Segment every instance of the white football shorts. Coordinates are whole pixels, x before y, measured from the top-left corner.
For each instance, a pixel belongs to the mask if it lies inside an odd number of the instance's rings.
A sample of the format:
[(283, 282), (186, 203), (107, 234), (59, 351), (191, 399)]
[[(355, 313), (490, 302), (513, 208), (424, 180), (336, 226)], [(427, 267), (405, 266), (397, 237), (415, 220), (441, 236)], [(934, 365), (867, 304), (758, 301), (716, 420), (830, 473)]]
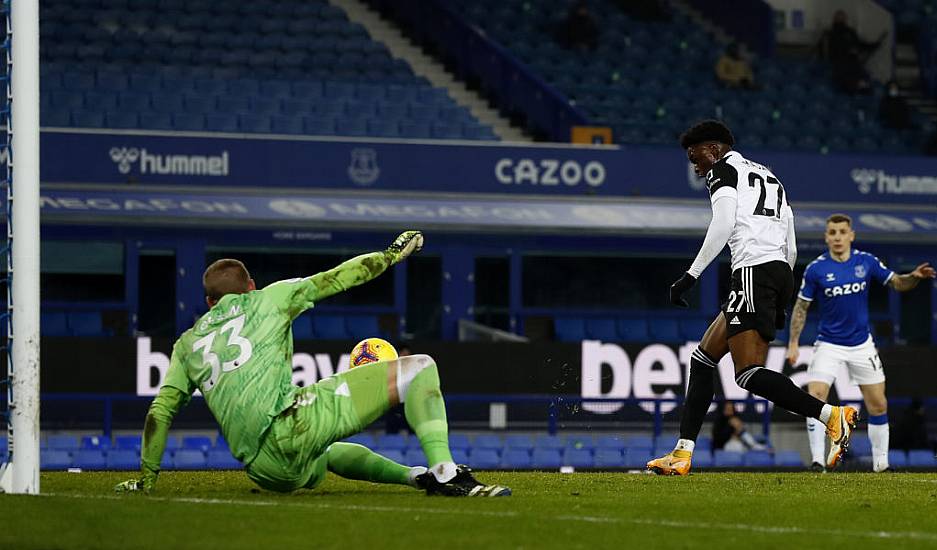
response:
[(869, 385), (885, 382), (885, 376), (881, 360), (875, 347), (874, 342), (870, 336), (866, 342), (857, 346), (843, 346), (820, 341), (816, 342), (813, 357), (808, 368), (809, 381), (821, 382), (832, 385), (838, 375), (842, 373), (844, 367), (853, 383), (860, 385)]

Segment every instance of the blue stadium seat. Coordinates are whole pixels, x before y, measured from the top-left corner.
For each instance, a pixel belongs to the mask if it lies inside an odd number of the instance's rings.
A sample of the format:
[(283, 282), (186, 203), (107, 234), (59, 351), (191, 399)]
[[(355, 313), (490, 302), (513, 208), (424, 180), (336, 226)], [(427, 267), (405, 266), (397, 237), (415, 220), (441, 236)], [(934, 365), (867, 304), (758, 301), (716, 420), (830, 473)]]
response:
[(903, 468), (909, 465), (908, 453), (902, 450), (892, 449), (894, 450), (889, 450), (888, 456), (889, 466), (892, 468)]
[(619, 436), (600, 436), (597, 440), (595, 446), (597, 450), (610, 449), (620, 451), (624, 450), (625, 446), (625, 443), (623, 438)]
[(586, 339), (585, 324), (584, 319), (577, 317), (559, 317), (554, 319), (554, 329), (557, 339), (561, 341), (581, 341)]
[(850, 439), (849, 450), (849, 454), (856, 457), (865, 456), (872, 456), (872, 451), (870, 439), (866, 433), (855, 433)]
[(590, 450), (594, 449), (594, 442), (592, 436), (568, 436), (565, 441), (565, 449), (571, 449), (584, 450), (582, 449)]
[(472, 444), (472, 449), (501, 449), (503, 445), (501, 437), (494, 434), (480, 434), (475, 437)]
[(369, 136), (375, 137), (394, 138), (400, 136), (400, 131), (398, 123), (396, 120), (372, 120), (367, 121), (367, 132)]
[(491, 469), (499, 467), (501, 463), (499, 452), (494, 449), (484, 449), (474, 448), (469, 454), (469, 464), (472, 468), (481, 469)]
[(638, 447), (652, 449), (654, 445), (652, 436), (638, 435), (631, 435), (633, 436), (628, 436), (624, 439), (625, 447), (630, 448)]
[(428, 122), (405, 121), (401, 121), (399, 125), (400, 133), (400, 138), (415, 139), (425, 139), (431, 137), (430, 126)]
[(326, 116), (320, 116), (312, 116), (304, 117), (303, 121), (304, 125), (304, 130), (307, 135), (335, 135), (336, 130), (335, 121), (333, 118)]
[(563, 454), (563, 464), (577, 468), (590, 468), (594, 466), (593, 454), (591, 450), (587, 449), (566, 448)]
[(744, 467), (761, 468), (766, 468), (774, 466), (774, 459), (771, 453), (764, 451), (749, 451), (744, 453), (743, 462)]
[(653, 318), (649, 320), (649, 332), (651, 339), (658, 342), (673, 343), (680, 342), (681, 336), (677, 320), (664, 318)]
[(134, 129), (139, 127), (139, 117), (137, 113), (133, 112), (118, 111), (116, 112), (110, 112), (106, 113), (103, 127), (115, 129)]
[(931, 450), (910, 450), (908, 453), (908, 466), (912, 468), (932, 468), (937, 467), (937, 460), (933, 451)]
[(701, 436), (697, 438), (695, 448), (697, 450), (701, 450), (712, 451), (712, 438), (707, 436)]
[(65, 470), (71, 467), (71, 457), (69, 451), (61, 450), (45, 449), (40, 451), (40, 468), (43, 470)]
[(185, 95), (183, 102), (183, 111), (188, 113), (203, 114), (207, 114), (215, 111), (216, 103), (214, 96), (202, 95)]
[(144, 129), (157, 130), (171, 130), (174, 128), (171, 115), (164, 113), (145, 112), (139, 114), (139, 127)]
[(71, 118), (73, 126), (81, 128), (100, 128), (104, 126), (104, 113), (98, 112), (80, 110), (78, 111), (72, 111)]
[(292, 325), (293, 339), (313, 339), (313, 329), (312, 316), (308, 314), (304, 314), (295, 318)]
[(173, 451), (181, 448), (181, 444), (177, 436), (169, 435), (167, 438), (165, 450), (169, 451)]
[(251, 112), (250, 101), (248, 97), (240, 96), (224, 96), (218, 98), (216, 104), (216, 109), (219, 114), (235, 115), (240, 114), (250, 114)]
[(451, 450), (461, 449), (465, 450), (471, 447), (470, 441), (467, 435), (459, 433), (455, 433), (449, 432), (449, 445)]
[(346, 329), (348, 334), (355, 339), (363, 339), (381, 334), (377, 317), (372, 315), (351, 315), (345, 318)]
[(106, 450), (111, 448), (111, 440), (102, 436), (82, 436), (80, 449), (95, 449)]
[(503, 451), (501, 466), (508, 469), (524, 469), (532, 467), (532, 461), (530, 451), (525, 448), (518, 448), (508, 447)]
[(318, 338), (325, 339), (330, 339), (341, 340), (350, 338), (345, 327), (344, 318), (339, 316), (327, 315), (312, 315), (314, 333)]
[(600, 448), (595, 451), (594, 460), (595, 467), (600, 468), (618, 468), (624, 466), (624, 457), (622, 452), (620, 449), (610, 448)]
[(107, 467), (105, 455), (103, 451), (99, 449), (82, 449), (75, 451), (72, 455), (72, 467), (80, 468), (83, 470), (103, 470)]
[(281, 113), (293, 117), (297, 117), (308, 116), (315, 112), (313, 103), (309, 100), (305, 99), (288, 98), (281, 101)]
[(44, 447), (51, 450), (63, 450), (70, 451), (79, 449), (80, 445), (78, 438), (71, 435), (49, 435), (46, 439)]
[(205, 469), (207, 466), (205, 453), (201, 450), (189, 449), (181, 449), (174, 452), (172, 464), (174, 469), (179, 470), (198, 470)]
[(210, 437), (202, 436), (185, 436), (182, 440), (182, 449), (191, 450), (199, 450), (205, 452), (214, 446)]
[(551, 449), (560, 450), (564, 448), (564, 441), (555, 435), (539, 435), (535, 438), (534, 445), (535, 449)]
[(189, 113), (190, 114), (177, 113), (172, 115), (173, 125), (176, 131), (189, 131), (198, 132), (206, 130), (206, 115)]
[(214, 449), (226, 450), (230, 450), (229, 445), (220, 432), (215, 439), (215, 444)]
[(76, 110), (84, 107), (84, 95), (80, 92), (70, 91), (66, 91), (53, 91), (50, 97), (50, 100), (53, 107), (69, 110)]
[(695, 450), (692, 459), (692, 468), (708, 468), (713, 466), (713, 459), (712, 455), (709, 451), (705, 451)]
[[(149, 94), (134, 92), (127, 92), (125, 93), (121, 93), (118, 97), (118, 105), (121, 110), (128, 112), (134, 112), (149, 111), (151, 108)], [(55, 104), (55, 97), (53, 94), (53, 104)]]
[(113, 447), (118, 450), (131, 450), (140, 451), (142, 444), (142, 437), (139, 435), (127, 435), (123, 436), (115, 436), (115, 443)]
[(679, 323), (680, 333), (683, 340), (696, 341), (700, 340), (710, 325), (710, 321), (706, 319), (695, 317), (690, 317), (688, 318), (680, 318)]
[(532, 453), (532, 466), (536, 468), (548, 468), (553, 469), (558, 468), (563, 464), (560, 449), (546, 448), (535, 448)]
[(677, 435), (661, 435), (655, 439), (654, 446), (654, 454), (659, 455), (666, 454), (674, 449), (679, 438)]
[(51, 312), (49, 313), (41, 313), (40, 318), (41, 336), (67, 336), (69, 333), (66, 314), (63, 312)]
[(369, 448), (375, 448), (375, 438), (370, 433), (362, 432), (349, 437), (344, 440), (346, 442), (359, 444), (365, 446)]
[(183, 100), (182, 96), (169, 94), (156, 94), (151, 97), (151, 109), (155, 112), (167, 113), (170, 114), (175, 115), (183, 112)]
[(69, 329), (72, 335), (79, 336), (105, 336), (105, 331), (103, 326), (100, 312), (71, 312), (67, 313)]
[(382, 434), (378, 436), (376, 446), (385, 450), (395, 450), (404, 451), (408, 446), (408, 438), (406, 434), (401, 434)]
[(622, 318), (617, 320), (617, 330), (621, 341), (630, 342), (645, 342), (649, 340), (648, 325), (646, 320), (642, 318)]
[(466, 464), (469, 462), (468, 451), (462, 448), (452, 448), (451, 452), (454, 462), (458, 464)]
[(107, 452), (106, 459), (106, 468), (109, 470), (136, 470), (140, 468), (140, 460), (139, 451), (135, 450), (121, 449), (112, 449)]
[(336, 134), (341, 136), (360, 137), (367, 136), (367, 119), (363, 118), (341, 118), (336, 121)]
[(456, 124), (434, 123), (431, 127), (431, 134), (433, 138), (440, 139), (460, 139), (462, 136), (461, 126)]
[(620, 340), (616, 325), (616, 320), (609, 318), (588, 318), (585, 322), (585, 329), (586, 333), (590, 339), (595, 339), (605, 341), (618, 341)]
[(263, 114), (244, 114), (238, 115), (238, 126), (240, 131), (248, 133), (271, 133), (271, 120), (267, 113)]
[(624, 452), (623, 460), (624, 466), (628, 468), (643, 469), (646, 467), (647, 462), (653, 458), (650, 449), (636, 447), (627, 448)]
[(242, 464), (233, 457), (229, 450), (221, 449), (213, 449), (207, 452), (206, 468), (217, 470), (238, 470), (242, 468)]
[(714, 450), (713, 462), (715, 467), (720, 467), (731, 468), (743, 466), (743, 453), (721, 450), (723, 449)]
[(216, 113), (217, 114), (210, 114), (205, 116), (205, 129), (214, 132), (225, 132), (232, 133), (238, 131), (238, 120), (237, 115)]
[(428, 466), (427, 458), (421, 448), (417, 447), (409, 448), (404, 455), (404, 460), (403, 464), (409, 466)]
[(8, 461), (8, 447), (5, 443), (2, 445), (0, 445), (0, 463), (3, 463)]
[(531, 450), (534, 446), (533, 438), (529, 435), (515, 434), (505, 436), (504, 448), (524, 449)]

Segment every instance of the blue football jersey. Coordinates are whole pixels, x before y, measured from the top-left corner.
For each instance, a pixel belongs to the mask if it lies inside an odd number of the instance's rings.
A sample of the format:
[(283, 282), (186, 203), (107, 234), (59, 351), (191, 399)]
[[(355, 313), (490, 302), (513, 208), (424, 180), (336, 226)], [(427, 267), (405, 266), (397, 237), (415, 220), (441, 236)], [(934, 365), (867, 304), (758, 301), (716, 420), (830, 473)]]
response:
[(856, 346), (865, 342), (870, 335), (868, 305), (868, 283), (873, 280), (885, 285), (895, 273), (872, 254), (852, 249), (849, 259), (842, 263), (831, 258), (828, 253), (823, 254), (807, 266), (798, 297), (807, 301), (818, 300), (820, 309), (820, 319), (817, 340), (843, 346)]

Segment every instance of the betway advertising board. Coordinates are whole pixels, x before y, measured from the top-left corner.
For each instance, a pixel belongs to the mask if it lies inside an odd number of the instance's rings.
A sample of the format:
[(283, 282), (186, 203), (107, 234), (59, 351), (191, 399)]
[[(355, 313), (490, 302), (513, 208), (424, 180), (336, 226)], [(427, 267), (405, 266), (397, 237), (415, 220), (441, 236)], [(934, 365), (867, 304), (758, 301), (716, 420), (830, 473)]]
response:
[[(452, 394), (494, 394), (576, 395), (588, 399), (669, 399), (683, 396), (690, 355), (698, 343), (688, 342), (678, 345), (654, 343), (636, 344), (585, 341), (578, 343), (468, 343), (442, 342), (412, 343), (413, 352), (430, 354), (438, 364), (444, 392)], [(43, 338), (42, 392), (118, 393), (149, 396), (157, 393), (167, 371), (172, 344), (169, 339), (133, 338)], [(937, 351), (933, 348), (887, 348), (879, 350), (888, 376), (889, 393), (894, 396), (937, 395), (937, 373), (920, 365), (937, 365)], [(320, 341), (296, 341), (292, 359), (293, 383), (304, 386), (348, 369), (348, 354), (354, 342)], [(799, 385), (806, 385), (806, 364), (812, 356), (812, 348), (803, 345), (800, 359), (803, 363), (792, 368), (784, 362), (784, 347), (770, 347), (766, 367), (787, 374)], [(745, 399), (749, 394), (735, 384), (731, 358), (725, 357), (720, 364), (718, 375), (722, 394), (729, 399)], [(862, 399), (858, 389), (844, 371), (835, 384), (836, 393), (843, 399)], [(597, 414), (612, 414), (620, 408), (608, 403), (587, 403), (583, 408)], [(674, 408), (672, 403), (661, 407), (665, 413)]]
[[(516, 194), (520, 195), (697, 198), (706, 198), (705, 182), (694, 175), (683, 151), (677, 147), (660, 146), (504, 145), (490, 143), (393, 140), (336, 140), (280, 136), (246, 136), (149, 132), (49, 131), (41, 133), (41, 178), (44, 183), (120, 184), (165, 184), (185, 186), (272, 187), (322, 189)], [(794, 202), (817, 202), (937, 204), (937, 159), (909, 156), (785, 153), (748, 151), (740, 144), (740, 152), (774, 169)]]

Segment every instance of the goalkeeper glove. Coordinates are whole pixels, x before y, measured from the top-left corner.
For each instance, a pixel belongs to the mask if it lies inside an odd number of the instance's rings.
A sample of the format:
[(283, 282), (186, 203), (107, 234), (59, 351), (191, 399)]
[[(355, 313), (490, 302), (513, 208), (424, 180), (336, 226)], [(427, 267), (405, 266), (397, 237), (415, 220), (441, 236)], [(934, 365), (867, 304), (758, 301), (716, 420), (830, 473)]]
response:
[(144, 494), (148, 494), (154, 489), (157, 476), (152, 474), (144, 474), (141, 478), (128, 480), (115, 485), (114, 490), (116, 493), (135, 492), (143, 492)]
[(671, 285), (670, 290), (670, 300), (673, 305), (683, 308), (688, 308), (689, 305), (686, 299), (682, 296), (696, 284), (697, 279), (688, 273), (684, 273), (681, 278)]
[(405, 259), (413, 253), (421, 250), (423, 243), (423, 236), (421, 231), (410, 231), (403, 232), (388, 248), (385, 253), (389, 256), (392, 265), (396, 264)]

